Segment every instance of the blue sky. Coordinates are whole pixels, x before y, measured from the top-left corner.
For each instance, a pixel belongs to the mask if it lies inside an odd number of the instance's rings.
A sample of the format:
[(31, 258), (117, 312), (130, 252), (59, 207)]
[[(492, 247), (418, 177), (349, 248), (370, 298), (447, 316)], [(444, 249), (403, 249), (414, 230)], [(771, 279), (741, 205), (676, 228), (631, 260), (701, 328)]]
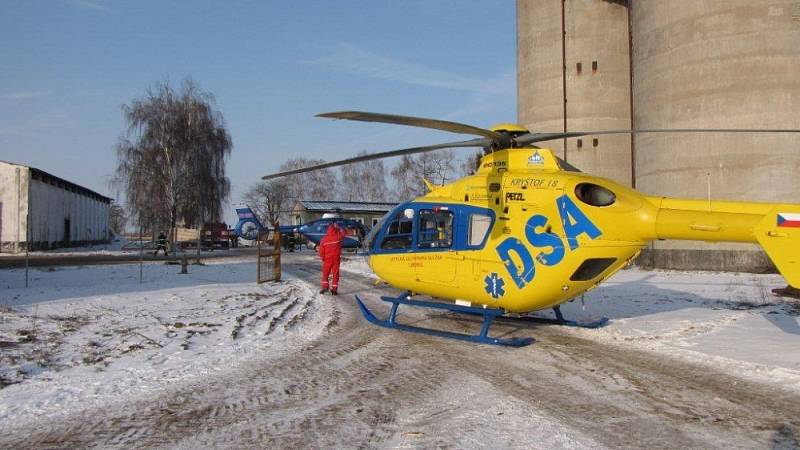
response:
[(341, 159), (363, 150), (372, 152), (465, 138), (457, 135), (395, 126), (337, 121), (312, 117), (317, 113), (349, 109), (432, 117), (484, 126), (516, 120), (516, 32), (514, 0), (441, 1), (186, 1), (44, 0), (32, 2), (3, 0), (0, 18), (0, 159), (31, 165), (113, 197), (106, 183), (116, 167), (115, 143), (125, 127), (119, 106), (143, 95), (147, 87), (167, 79), (175, 85), (190, 76), (206, 91), (213, 93), (235, 143), (227, 171), (233, 185), (232, 204), (237, 202), (243, 190), (290, 157)]

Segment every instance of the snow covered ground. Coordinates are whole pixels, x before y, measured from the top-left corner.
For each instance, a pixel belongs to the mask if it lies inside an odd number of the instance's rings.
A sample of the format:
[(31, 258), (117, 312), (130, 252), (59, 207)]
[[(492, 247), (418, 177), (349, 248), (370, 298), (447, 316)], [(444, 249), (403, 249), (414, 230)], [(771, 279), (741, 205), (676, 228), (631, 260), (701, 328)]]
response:
[[(190, 266), (189, 275), (178, 275), (179, 267), (155, 263), (143, 265), (143, 283), (139, 283), (139, 265), (121, 265), (32, 269), (31, 288), (25, 290), (23, 269), (0, 270), (0, 433), (41, 416), (56, 417), (99, 406), (112, 407), (167, 388), (172, 384), (200, 379), (214, 372), (228, 370), (257, 355), (287, 355), (324, 334), (331, 303), (319, 300), (315, 287), (286, 272), (286, 283), (255, 285), (255, 263), (249, 258), (211, 262), (204, 266)], [(800, 390), (800, 301), (775, 297), (769, 290), (786, 285), (778, 275), (673, 272), (632, 269), (620, 272), (601, 287), (564, 306), (561, 311), (570, 318), (608, 317), (611, 323), (600, 329), (568, 329), (582, 338), (638, 348), (712, 366), (722, 371), (763, 383), (770, 383)], [(342, 268), (348, 273), (371, 274), (363, 257), (348, 254)], [(309, 251), (294, 258), (315, 258)]]
[(588, 338), (635, 346), (651, 351), (665, 353), (698, 363), (707, 364), (727, 372), (762, 382), (781, 384), (800, 390), (800, 300), (776, 297), (770, 290), (787, 285), (780, 275), (734, 273), (651, 271), (628, 269), (620, 272), (595, 290), (563, 306), (565, 316), (585, 319), (602, 316), (612, 319), (608, 325), (598, 330), (570, 329), (575, 333)]
[[(256, 285), (254, 281), (256, 268), (251, 258), (189, 267), (189, 275), (179, 275), (179, 266), (156, 263), (143, 265), (143, 283), (139, 283), (139, 265), (125, 265), (32, 269), (31, 288), (24, 290), (24, 271), (19, 269), (0, 271), (0, 389), (0, 422), (0, 428), (41, 414), (51, 415), (104, 404), (114, 400), (130, 401), (137, 396), (166, 388), (169, 384), (204, 376), (213, 371), (228, 370), (256, 353), (290, 351), (319, 334), (323, 329), (314, 325), (319, 314), (324, 314), (325, 305), (315, 302), (315, 293), (305, 282), (289, 279), (287, 283)], [(285, 339), (290, 328), (291, 339)]]
[[(787, 285), (780, 275), (733, 273), (665, 271), (658, 270), (650, 271), (633, 268), (618, 273), (598, 288), (562, 306), (562, 311), (567, 318), (587, 321), (601, 317), (610, 318), (609, 324), (599, 329), (566, 329), (582, 337), (625, 345), (633, 345), (646, 350), (666, 353), (699, 363), (709, 364), (743, 377), (800, 388), (800, 300), (777, 297), (770, 290)], [(362, 274), (372, 274), (364, 257), (354, 257), (344, 264), (343, 269)], [(552, 312), (544, 311), (538, 315), (553, 317)]]
[[(123, 238), (115, 238), (111, 243), (64, 248), (60, 248), (49, 250), (31, 251), (30, 255), (34, 257), (47, 256), (104, 255), (115, 255), (128, 254), (139, 251), (138, 242), (130, 241)], [(0, 258), (7, 257), (17, 257), (21, 254), (9, 253), (0, 253)]]
[[(127, 239), (119, 237), (109, 243), (86, 246), (63, 248), (58, 248), (50, 250), (30, 251), (30, 256), (34, 258), (43, 257), (70, 256), (122, 255), (138, 254), (141, 249), (141, 241), (128, 241)], [(239, 246), (243, 248), (255, 246), (255, 242), (247, 240), (240, 239)], [(0, 253), (0, 258), (17, 258), (25, 253)], [(153, 242), (144, 242), (145, 246), (145, 255), (154, 251)], [(221, 250), (202, 250), (201, 254), (219, 254)], [(196, 253), (196, 248), (190, 248), (184, 251), (190, 256)], [(176, 248), (177, 254), (183, 254), (184, 250)]]

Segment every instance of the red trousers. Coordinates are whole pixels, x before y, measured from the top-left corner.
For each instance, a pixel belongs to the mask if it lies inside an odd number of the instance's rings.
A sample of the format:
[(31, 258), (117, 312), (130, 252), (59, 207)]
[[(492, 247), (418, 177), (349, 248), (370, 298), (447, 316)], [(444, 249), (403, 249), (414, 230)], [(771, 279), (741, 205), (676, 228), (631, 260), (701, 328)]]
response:
[(329, 277), (332, 276), (332, 282), (330, 285), (330, 289), (335, 290), (338, 288), (339, 278), (339, 274), (340, 258), (328, 258), (323, 260), (322, 281), (322, 289), (329, 289)]

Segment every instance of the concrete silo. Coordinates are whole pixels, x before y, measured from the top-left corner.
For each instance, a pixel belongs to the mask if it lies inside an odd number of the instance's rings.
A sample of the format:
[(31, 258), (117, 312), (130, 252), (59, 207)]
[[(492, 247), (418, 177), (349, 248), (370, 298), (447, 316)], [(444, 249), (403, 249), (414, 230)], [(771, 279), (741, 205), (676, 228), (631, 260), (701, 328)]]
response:
[[(699, 2), (691, 0), (610, 2), (602, 0), (518, 0), (519, 120), (528, 127), (549, 126), (559, 119), (550, 107), (550, 115), (534, 113), (538, 100), (533, 94), (537, 89), (521, 85), (538, 79), (523, 75), (536, 65), (539, 49), (548, 56), (547, 46), (525, 37), (542, 33), (528, 30), (551, 30), (553, 22), (561, 22), (563, 7), (566, 101), (567, 130), (583, 130), (621, 128), (800, 128), (800, 3), (796, 0), (706, 0)], [(800, 138), (797, 134), (651, 134), (636, 136), (628, 145), (607, 149), (602, 138), (598, 154), (581, 153), (572, 139), (567, 144), (569, 160), (582, 169), (631, 184), (647, 195), (720, 200), (747, 200), (800, 203)], [(656, 242), (639, 263), (661, 267), (720, 270), (735, 269), (764, 270), (771, 266), (765, 255), (754, 245), (713, 245), (694, 242)], [(577, 78), (570, 55), (581, 54), (599, 55), (598, 74), (609, 70), (609, 82), (585, 84), (585, 89), (571, 88)], [(622, 101), (606, 102), (606, 108), (593, 109), (592, 105), (627, 82), (627, 112)], [(586, 21), (609, 23), (589, 39), (580, 36), (591, 31)], [(561, 44), (561, 29), (538, 38)], [(627, 165), (629, 178), (623, 170), (609, 170), (602, 162)], [(619, 53), (621, 39), (628, 44), (625, 57), (604, 59)]]
[[(747, 1), (743, 0), (657, 1), (632, 1), (631, 7), (634, 119), (637, 128), (800, 128), (800, 27), (798, 1), (776, 0)], [(640, 135), (635, 138), (636, 160), (636, 187), (644, 193), (675, 197), (785, 202), (800, 203), (800, 137), (796, 134), (729, 134)], [(693, 242), (656, 242), (650, 256), (652, 264), (663, 267), (716, 269), (735, 269), (744, 266), (756, 271), (771, 266), (766, 257), (756, 246), (728, 244), (714, 246)]]
[[(518, 18), (518, 121), (533, 131), (557, 132), (566, 130), (627, 129), (631, 127), (628, 21), (627, 6), (618, 2), (591, 0), (545, 0), (527, 1), (521, 0), (517, 2)], [(544, 143), (555, 150), (577, 167), (590, 167), (594, 174), (611, 178), (628, 185), (632, 184), (630, 137), (624, 135), (566, 140), (566, 148), (561, 140)]]

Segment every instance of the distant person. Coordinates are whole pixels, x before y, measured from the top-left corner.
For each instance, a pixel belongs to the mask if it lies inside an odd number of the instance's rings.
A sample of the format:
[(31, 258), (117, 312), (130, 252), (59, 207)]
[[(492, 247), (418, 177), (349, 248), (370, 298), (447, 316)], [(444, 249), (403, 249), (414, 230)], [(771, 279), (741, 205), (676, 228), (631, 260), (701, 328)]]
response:
[(229, 233), (230, 247), (231, 248), (238, 248), (238, 237), (235, 233), (231, 232)]
[[(338, 295), (339, 270), (342, 247), (342, 242), (345, 237), (345, 232), (337, 223), (333, 222), (329, 226), (326, 234), (320, 242), (319, 249), (319, 254), (322, 260), (323, 265), (322, 270), (322, 285), (321, 294), (326, 292), (330, 288), (331, 295)], [(332, 277), (331, 283), (329, 285), (329, 277)]]
[(159, 233), (156, 243), (157, 244), (156, 249), (153, 256), (157, 256), (159, 251), (163, 249), (165, 257), (166, 256), (168, 256), (167, 241), (167, 239), (163, 231)]

